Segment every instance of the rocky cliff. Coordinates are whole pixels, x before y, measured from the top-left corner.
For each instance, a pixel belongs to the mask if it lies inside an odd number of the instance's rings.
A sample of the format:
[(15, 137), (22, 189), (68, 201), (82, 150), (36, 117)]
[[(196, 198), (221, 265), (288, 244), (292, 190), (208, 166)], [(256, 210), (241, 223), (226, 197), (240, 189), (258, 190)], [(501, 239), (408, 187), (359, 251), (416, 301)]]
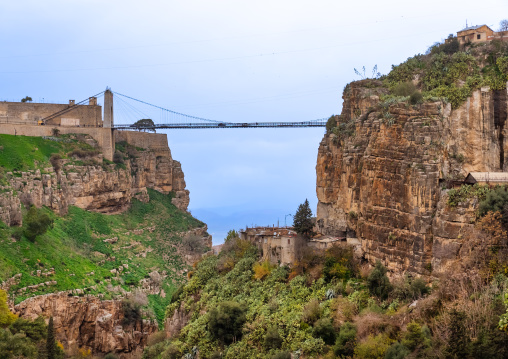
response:
[[(0, 135), (0, 220), (9, 225), (0, 224), (0, 287), (9, 292), (10, 306), (22, 318), (53, 317), (58, 338), (68, 355), (79, 352), (102, 356), (107, 353), (115, 353), (121, 358), (139, 357), (149, 337), (164, 322), (164, 310), (177, 286), (185, 280), (187, 270), (212, 244), (206, 225), (191, 216), (187, 211), (189, 197), (180, 163), (172, 159), (165, 135), (133, 132), (116, 136), (116, 151), (112, 161), (105, 160), (93, 137), (81, 134), (38, 137)], [(30, 223), (26, 212), (30, 205), (50, 208), (56, 215), (45, 209), (34, 211), (51, 216), (52, 224), (35, 238), (27, 239), (24, 233)], [(15, 160), (5, 160), (9, 153)]]
[(94, 354), (114, 353), (122, 357), (131, 357), (136, 353), (140, 354), (147, 341), (148, 335), (158, 330), (156, 321), (144, 320), (140, 318), (126, 318), (122, 301), (114, 300), (102, 301), (92, 296), (81, 297), (77, 296), (71, 296), (66, 293), (57, 293), (31, 298), (21, 303), (14, 308), (16, 313), (24, 318), (35, 319), (42, 314), (46, 317), (53, 316), (56, 335), (57, 339), (63, 344), (67, 352), (72, 352), (78, 349), (90, 350)]
[[(172, 159), (171, 153), (167, 145), (155, 149), (150, 146), (138, 147), (121, 140), (117, 145), (116, 163), (107, 162), (101, 153), (95, 151), (70, 153), (69, 158), (53, 157), (52, 166), (26, 171), (10, 171), (5, 173), (0, 195), (0, 220), (12, 226), (22, 224), (21, 205), (47, 206), (61, 215), (66, 214), (69, 206), (73, 205), (83, 209), (105, 213), (118, 213), (128, 208), (132, 198), (136, 198), (142, 201), (148, 201), (147, 188), (151, 188), (163, 193), (175, 192), (173, 202), (179, 209), (187, 210), (189, 202), (189, 191), (185, 189), (186, 185), (180, 163)], [(91, 138), (81, 136), (80, 140), (84, 140), (97, 147)], [(55, 137), (48, 137), (48, 140), (61, 141)], [(151, 134), (140, 134), (147, 137)]]
[(317, 160), (317, 227), (320, 232), (341, 237), (357, 237), (360, 241), (364, 257), (371, 262), (380, 260), (393, 271), (409, 271), (422, 274), (429, 274), (430, 269), (442, 270), (450, 259), (454, 259), (460, 247), (463, 233), (469, 230), (475, 217), (473, 208), (465, 207), (452, 210), (446, 205), (447, 195), (444, 186), (454, 180), (464, 179), (468, 172), (504, 171), (507, 167), (507, 160), (504, 155), (508, 149), (506, 138), (507, 89), (492, 91), (488, 88), (474, 91), (464, 104), (453, 110), (450, 104), (437, 100), (411, 106), (408, 102), (380, 101), (380, 97), (388, 91), (379, 80), (364, 80), (347, 85), (343, 95), (344, 102), (341, 116), (336, 116), (331, 130), (324, 137), (320, 145)]

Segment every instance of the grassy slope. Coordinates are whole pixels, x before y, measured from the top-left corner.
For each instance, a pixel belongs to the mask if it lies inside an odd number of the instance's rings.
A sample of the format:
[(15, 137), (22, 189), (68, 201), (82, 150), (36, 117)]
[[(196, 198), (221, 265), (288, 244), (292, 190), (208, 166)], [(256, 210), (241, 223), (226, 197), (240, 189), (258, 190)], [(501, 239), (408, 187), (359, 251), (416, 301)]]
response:
[[(103, 294), (105, 298), (113, 298), (116, 294), (110, 287), (120, 286), (127, 290), (131, 290), (152, 271), (167, 271), (168, 276), (163, 282), (162, 287), (168, 295), (165, 299), (155, 295), (149, 296), (150, 305), (161, 323), (167, 301), (174, 289), (175, 284), (183, 279), (176, 273), (185, 267), (174, 246), (181, 240), (176, 233), (205, 225), (187, 213), (176, 208), (171, 202), (173, 194), (165, 195), (149, 189), (150, 203), (143, 203), (134, 199), (130, 210), (123, 214), (109, 215), (89, 212), (70, 206), (68, 215), (61, 218), (48, 209), (44, 209), (54, 220), (53, 227), (33, 243), (23, 237), (15, 243), (11, 235), (22, 230), (18, 228), (10, 228), (0, 222), (0, 282), (19, 273), (23, 274), (19, 283), (11, 288), (10, 293), (27, 286), (55, 280), (58, 285), (47, 287), (40, 287), (38, 291), (15, 295), (14, 300), (18, 303), (30, 296), (72, 289), (86, 288), (85, 292), (92, 294)], [(57, 141), (34, 137), (0, 135), (0, 166), (3, 171), (20, 171), (48, 167), (51, 154), (57, 153), (64, 157), (72, 150), (93, 151), (92, 147), (71, 136), (63, 136)], [(121, 264), (128, 264), (128, 269), (123, 271), (118, 281), (109, 271), (118, 268)], [(46, 272), (51, 268), (55, 268), (55, 275), (36, 277), (36, 270)], [(116, 237), (118, 241), (113, 244), (104, 242), (104, 239)], [(134, 229), (144, 229), (141, 234), (134, 234)], [(152, 233), (145, 228), (156, 226)], [(146, 257), (135, 255), (146, 252)]]

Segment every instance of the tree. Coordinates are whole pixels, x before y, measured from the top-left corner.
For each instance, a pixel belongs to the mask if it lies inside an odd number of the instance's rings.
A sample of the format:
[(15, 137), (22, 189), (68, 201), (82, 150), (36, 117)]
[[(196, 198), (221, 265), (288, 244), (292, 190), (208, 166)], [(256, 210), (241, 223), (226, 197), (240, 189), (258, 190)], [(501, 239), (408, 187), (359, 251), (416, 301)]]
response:
[(33, 343), (26, 337), (24, 333), (12, 334), (9, 329), (0, 329), (0, 359), (13, 359), (26, 358), (35, 359), (37, 354), (37, 349)]
[(57, 344), (56, 344), (54, 328), (53, 317), (51, 316), (49, 320), (48, 328), (47, 330), (46, 351), (46, 355), (47, 359), (57, 359), (58, 350), (57, 349)]
[(32, 102), (32, 98), (28, 96), (24, 97), (26, 98), (21, 99), (22, 104), (23, 103), (28, 102)]
[(7, 294), (4, 290), (0, 289), (0, 327), (6, 327), (13, 323), (16, 319), (16, 315), (12, 313), (9, 309), (7, 302)]
[(229, 230), (227, 234), (227, 237), (225, 238), (225, 242), (227, 242), (233, 239), (235, 239), (239, 237), (237, 232), (233, 229), (231, 230)]
[(53, 223), (53, 221), (44, 211), (33, 206), (31, 206), (29, 210), (25, 219), (25, 226), (23, 233), (27, 239), (28, 239), (32, 242), (34, 242), (37, 236), (44, 234), (47, 230)]
[(205, 248), (203, 238), (195, 235), (188, 235), (183, 238), (182, 243), (183, 247), (187, 252), (194, 253), (201, 253), (203, 252)]
[(469, 351), (469, 344), (470, 340), (466, 330), (465, 321), (466, 317), (465, 313), (457, 311), (456, 309), (453, 309), (450, 314), (451, 320), (449, 326), (450, 336), (448, 342), (448, 346), (446, 350), (445, 357), (448, 358), (464, 358), (468, 357)]
[(238, 303), (231, 301), (227, 301), (219, 304), (217, 307), (212, 309), (209, 314), (208, 326), (208, 330), (212, 337), (221, 341), (226, 344), (230, 344), (241, 338), (242, 334), (242, 328), (246, 320), (246, 308)]
[(293, 226), (295, 231), (299, 234), (306, 237), (310, 237), (314, 235), (313, 228), (312, 216), (312, 212), (309, 205), (307, 198), (304, 203), (299, 205), (296, 213), (293, 218), (294, 218)]
[(508, 31), (508, 19), (504, 19), (500, 21), (500, 26), (498, 31)]
[(147, 130), (155, 132), (155, 125), (152, 119), (141, 119), (132, 125), (132, 127), (136, 127), (139, 130)]
[(387, 270), (380, 261), (376, 261), (375, 267), (369, 275), (367, 281), (368, 288), (371, 294), (376, 296), (383, 300), (387, 298), (389, 294), (392, 290), (392, 286), (390, 282), (388, 277), (386, 276)]

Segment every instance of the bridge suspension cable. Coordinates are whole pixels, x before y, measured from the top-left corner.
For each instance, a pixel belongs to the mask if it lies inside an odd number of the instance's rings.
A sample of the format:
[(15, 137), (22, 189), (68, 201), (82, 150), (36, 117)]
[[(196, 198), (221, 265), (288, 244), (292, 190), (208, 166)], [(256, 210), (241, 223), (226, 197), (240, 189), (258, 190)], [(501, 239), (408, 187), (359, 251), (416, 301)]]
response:
[(98, 97), (103, 95), (105, 91), (103, 91), (99, 93), (89, 97), (88, 98), (66, 108), (51, 115), (46, 117), (41, 120), (44, 124), (47, 121), (60, 116), (73, 110), (73, 109), (89, 100), (92, 97)]
[(113, 91), (114, 94), (120, 96), (130, 99), (149, 106), (153, 107), (172, 114), (185, 117), (190, 119), (209, 122), (212, 123), (228, 123), (226, 122), (218, 121), (199, 117), (185, 114), (171, 110), (152, 104), (148, 103), (148, 102), (141, 100), (116, 92)]

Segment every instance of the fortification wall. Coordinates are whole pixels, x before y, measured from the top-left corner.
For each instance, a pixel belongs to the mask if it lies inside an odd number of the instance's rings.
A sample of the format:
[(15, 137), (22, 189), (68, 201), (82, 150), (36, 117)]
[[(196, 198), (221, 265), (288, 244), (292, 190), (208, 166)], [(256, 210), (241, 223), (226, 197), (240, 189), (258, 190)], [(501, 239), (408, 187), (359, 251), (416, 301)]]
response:
[[(37, 124), (37, 121), (54, 114), (62, 110), (69, 108), (71, 104), (28, 103), (14, 102), (0, 102), (0, 122), (5, 123), (16, 123)], [(67, 121), (64, 119), (79, 119), (79, 126), (102, 126), (102, 107), (93, 103), (89, 105), (78, 105), (73, 109), (66, 113), (53, 119), (48, 121), (47, 125), (63, 125), (67, 122), (72, 124), (74, 121)]]
[(26, 125), (3, 123), (0, 126), (0, 134), (18, 135), (34, 137), (51, 136), (54, 128), (57, 128), (61, 134), (67, 134), (71, 133), (82, 134), (87, 134), (93, 137), (97, 142), (102, 151), (105, 159), (112, 161), (114, 152), (115, 151), (113, 137), (113, 130), (108, 128), (94, 127), (82, 128), (84, 127), (76, 127), (54, 126)]
[[(150, 149), (156, 152), (163, 151), (165, 152), (170, 151), (166, 134), (151, 133), (132, 131), (115, 131), (115, 142), (120, 142), (124, 141), (134, 146), (147, 149)], [(171, 158), (171, 153), (169, 155)]]

